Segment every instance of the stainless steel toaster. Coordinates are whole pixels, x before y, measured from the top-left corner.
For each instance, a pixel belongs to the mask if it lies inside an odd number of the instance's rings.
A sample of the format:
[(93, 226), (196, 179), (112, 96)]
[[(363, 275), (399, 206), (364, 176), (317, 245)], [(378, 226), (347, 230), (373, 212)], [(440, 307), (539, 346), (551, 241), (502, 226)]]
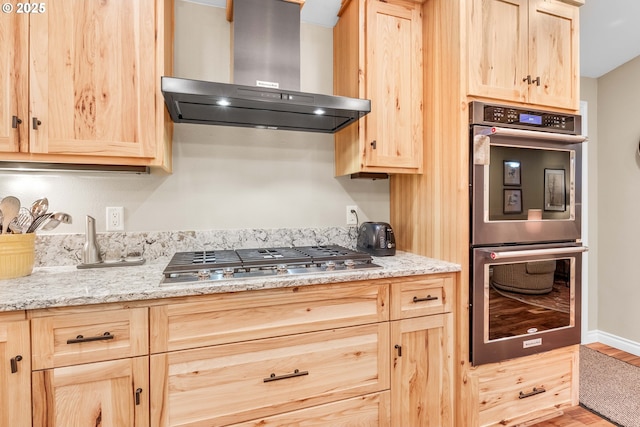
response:
[(382, 222), (364, 222), (359, 228), (358, 233), (357, 246), (357, 250), (366, 252), (374, 256), (391, 256), (395, 255), (396, 249), (396, 242), (394, 233), (392, 228), (388, 223)]

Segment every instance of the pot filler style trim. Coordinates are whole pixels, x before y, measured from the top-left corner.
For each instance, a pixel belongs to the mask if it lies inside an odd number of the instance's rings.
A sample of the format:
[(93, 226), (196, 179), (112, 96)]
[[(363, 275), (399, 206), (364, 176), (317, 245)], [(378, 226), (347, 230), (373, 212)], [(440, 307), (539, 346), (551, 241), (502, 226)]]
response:
[(166, 76), (161, 78), (161, 88), (167, 108), (174, 122), (328, 133), (333, 133), (357, 121), (371, 111), (371, 100), (300, 92), (300, 5), (280, 0), (235, 0), (233, 4), (233, 49), (232, 54), (233, 84), (185, 79)]

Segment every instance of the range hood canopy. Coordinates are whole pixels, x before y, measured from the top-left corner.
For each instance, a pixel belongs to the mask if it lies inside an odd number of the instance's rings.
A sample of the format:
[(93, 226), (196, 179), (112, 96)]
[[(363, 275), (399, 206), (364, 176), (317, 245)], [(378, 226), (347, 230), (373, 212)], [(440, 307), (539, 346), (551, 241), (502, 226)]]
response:
[(353, 123), (371, 111), (370, 100), (302, 92), (299, 91), (300, 71), (300, 0), (293, 3), (285, 0), (234, 0), (228, 10), (233, 10), (233, 72), (235, 84), (211, 82), (171, 77), (161, 77), (161, 90), (173, 122), (329, 133), (333, 133)]

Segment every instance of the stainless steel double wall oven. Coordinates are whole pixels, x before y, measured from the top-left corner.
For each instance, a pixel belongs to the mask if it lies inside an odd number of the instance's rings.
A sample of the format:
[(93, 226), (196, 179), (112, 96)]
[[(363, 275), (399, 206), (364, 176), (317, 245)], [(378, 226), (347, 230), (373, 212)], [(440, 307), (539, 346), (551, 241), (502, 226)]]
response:
[(471, 319), (471, 362), (476, 365), (528, 355), (580, 342), (580, 312), (582, 253), (587, 250), (581, 243), (581, 171), (583, 137), (580, 116), (476, 102), (470, 103), (470, 237), (471, 280), (470, 285)]

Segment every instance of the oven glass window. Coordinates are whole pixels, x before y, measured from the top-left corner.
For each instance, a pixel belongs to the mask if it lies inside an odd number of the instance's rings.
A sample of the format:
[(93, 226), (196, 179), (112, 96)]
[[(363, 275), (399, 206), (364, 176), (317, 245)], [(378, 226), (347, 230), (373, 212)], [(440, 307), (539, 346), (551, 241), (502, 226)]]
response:
[(488, 191), (488, 221), (531, 220), (551, 220), (573, 219), (575, 214), (573, 205), (575, 184), (574, 179), (575, 174), (574, 167), (575, 152), (571, 150), (530, 148), (496, 145), (492, 144), (490, 148), (489, 183), (486, 187)]
[(574, 300), (574, 270), (575, 258), (569, 257), (526, 262), (494, 264), (486, 266), (485, 293), (488, 297), (488, 302), (485, 306), (485, 316), (488, 326), (485, 330), (485, 342), (504, 338), (528, 335), (574, 325), (574, 311), (571, 304)]

